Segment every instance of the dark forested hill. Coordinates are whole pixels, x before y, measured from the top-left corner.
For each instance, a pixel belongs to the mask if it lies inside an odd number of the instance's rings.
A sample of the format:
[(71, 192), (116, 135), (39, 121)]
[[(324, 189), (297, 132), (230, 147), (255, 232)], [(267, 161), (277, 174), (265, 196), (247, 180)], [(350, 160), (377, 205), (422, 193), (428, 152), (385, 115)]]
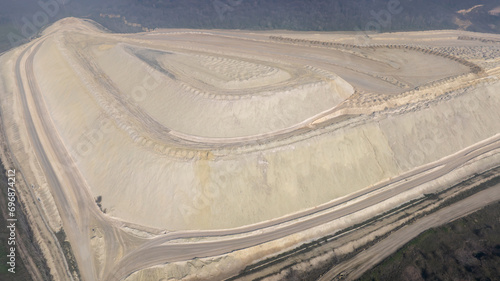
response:
[[(313, 0), (305, 1), (289, 0), (111, 0), (0, 0), (0, 39), (2, 43), (0, 50), (4, 50), (13, 44), (12, 33), (24, 38), (30, 35), (30, 25), (38, 30), (41, 26), (68, 16), (83, 17), (93, 19), (113, 31), (126, 32), (134, 32), (158, 27), (211, 29), (216, 28), (247, 29), (278, 29), (331, 31), (346, 30), (397, 31), (440, 29), (461, 29), (474, 31), (500, 33), (500, 2), (496, 0)], [(10, 32), (12, 38), (5, 38)]]

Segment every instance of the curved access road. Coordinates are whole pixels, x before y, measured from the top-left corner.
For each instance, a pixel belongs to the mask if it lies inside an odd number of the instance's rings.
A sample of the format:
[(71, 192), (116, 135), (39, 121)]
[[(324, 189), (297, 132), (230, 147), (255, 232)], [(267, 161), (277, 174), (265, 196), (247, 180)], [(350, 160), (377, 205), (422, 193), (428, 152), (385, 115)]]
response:
[[(167, 262), (181, 261), (196, 258), (215, 256), (250, 247), (285, 237), (292, 234), (318, 226), (373, 206), (425, 183), (432, 181), (450, 172), (476, 157), (500, 148), (500, 133), (493, 137), (419, 169), (402, 175), (387, 182), (379, 184), (373, 187), (343, 199), (343, 202), (365, 195), (374, 194), (350, 205), (340, 208), (334, 208), (341, 203), (335, 202), (321, 206), (316, 209), (310, 210), (276, 220), (237, 229), (214, 231), (175, 232), (152, 240), (124, 257), (109, 274), (108, 280), (120, 280), (138, 270)], [(223, 236), (238, 234), (253, 231), (264, 228), (263, 232), (248, 236), (200, 243), (165, 243), (174, 239), (194, 237)], [(304, 219), (295, 223), (279, 226), (285, 222), (290, 222), (300, 218)], [(382, 190), (380, 189), (392, 183), (397, 183), (394, 187)], [(278, 226), (267, 230), (272, 226)]]
[[(45, 175), (63, 222), (64, 230), (68, 239), (71, 243), (82, 280), (99, 280), (90, 245), (90, 221), (102, 228), (107, 241), (119, 241), (123, 239), (113, 228), (113, 221), (103, 215), (94, 202), (86, 183), (72, 161), (56, 132), (44, 105), (33, 71), (33, 59), (39, 47), (43, 44), (43, 40), (38, 40), (26, 48), (18, 57), (15, 67), (15, 71), (23, 112), (25, 124), (30, 142)], [(116, 253), (118, 245), (111, 242), (106, 245), (108, 253)], [(107, 258), (112, 259), (112, 255)]]
[[(65, 231), (72, 245), (80, 271), (83, 280), (121, 280), (139, 270), (168, 262), (188, 260), (193, 258), (215, 256), (250, 247), (291, 235), (365, 209), (447, 174), (470, 160), (496, 149), (500, 149), (500, 134), (478, 143), (449, 156), (358, 192), (311, 209), (266, 222), (233, 229), (213, 231), (187, 231), (170, 233), (145, 242), (134, 250), (123, 249), (125, 234), (119, 230), (115, 221), (103, 215), (97, 207), (86, 183), (73, 163), (55, 130), (43, 102), (33, 71), (33, 58), (43, 40), (37, 40), (20, 55), (16, 64), (16, 73), (26, 125), (31, 142), (49, 183), (63, 221)], [(93, 261), (89, 235), (91, 224), (97, 224), (103, 229), (105, 244), (106, 259), (103, 265), (96, 265)], [(198, 237), (216, 237), (222, 237), (216, 241), (195, 243), (167, 243), (171, 240)], [(237, 234), (248, 234), (243, 237), (224, 237)], [(115, 257), (119, 257), (119, 252), (125, 253), (122, 259), (115, 261)], [(357, 200), (347, 206), (342, 204), (355, 199)]]

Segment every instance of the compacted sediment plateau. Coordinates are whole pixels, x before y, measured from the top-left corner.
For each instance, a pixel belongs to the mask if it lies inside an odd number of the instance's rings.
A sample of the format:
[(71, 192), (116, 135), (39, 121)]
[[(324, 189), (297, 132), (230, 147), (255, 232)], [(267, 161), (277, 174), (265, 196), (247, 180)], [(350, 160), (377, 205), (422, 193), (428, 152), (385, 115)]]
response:
[(2, 119), (9, 148), (25, 178), (25, 195), (33, 197), (26, 208), (38, 214), (32, 221), (44, 221), (47, 236), (63, 237), (59, 250), (41, 249), (53, 261), (48, 264), (54, 276), (84, 280), (144, 280), (195, 279), (218, 280), (233, 277), (248, 265), (309, 242), (330, 235), (432, 193), (438, 193), (472, 175), (496, 167), (500, 162), (500, 95), (500, 46), (491, 40), (463, 40), (464, 36), (482, 38), (483, 34), (453, 31), (415, 32), (373, 35), (370, 42), (356, 42), (350, 34), (270, 31), (266, 32), (183, 30), (163, 30), (134, 34), (111, 34), (98, 29), (91, 21), (69, 18), (54, 23), (38, 38), (1, 56), (0, 83)]

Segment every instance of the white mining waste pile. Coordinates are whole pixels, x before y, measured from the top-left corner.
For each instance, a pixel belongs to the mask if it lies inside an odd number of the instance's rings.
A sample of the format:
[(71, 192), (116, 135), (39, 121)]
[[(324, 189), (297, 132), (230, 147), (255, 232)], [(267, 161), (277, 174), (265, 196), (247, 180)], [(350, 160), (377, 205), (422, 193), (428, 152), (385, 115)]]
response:
[[(88, 280), (110, 280), (108, 274), (128, 250), (112, 255), (115, 246), (103, 246), (112, 226), (130, 237), (122, 245), (176, 231), (230, 229), (261, 223), (317, 207), (444, 158), (486, 140), (498, 141), (500, 130), (500, 42), (472, 39), (486, 35), (467, 32), (445, 31), (380, 34), (362, 42), (353, 34), (276, 31), (258, 32), (209, 30), (164, 30), (135, 34), (113, 34), (99, 28), (90, 21), (68, 18), (55, 23), (29, 44), (14, 49), (0, 57), (0, 87), (2, 119), (10, 146), (29, 182), (36, 182), (34, 192), (52, 230), (64, 226), (70, 241), (82, 245), (75, 253), (82, 275)], [(498, 150), (491, 150), (467, 170), (455, 171), (454, 178), (495, 167), (500, 161)], [(93, 255), (90, 269), (84, 267), (86, 255)], [(99, 227), (101, 234), (87, 235)], [(144, 264), (138, 270), (154, 264)]]

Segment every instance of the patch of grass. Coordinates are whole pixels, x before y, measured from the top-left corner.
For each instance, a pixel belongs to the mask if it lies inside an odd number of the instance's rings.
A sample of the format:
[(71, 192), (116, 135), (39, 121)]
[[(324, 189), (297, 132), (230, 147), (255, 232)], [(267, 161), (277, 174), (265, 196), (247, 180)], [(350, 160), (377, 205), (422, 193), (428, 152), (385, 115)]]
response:
[(79, 278), (80, 278), (80, 274), (75, 257), (74, 256), (70, 242), (66, 239), (66, 235), (63, 229), (62, 229), (54, 234), (56, 235), (56, 236), (63, 250), (69, 269), (72, 273), (76, 273)]
[[(19, 252), (19, 245), (16, 245), (16, 265), (14, 274), (9, 272), (8, 269), (11, 268), (7, 265), (8, 257), (7, 259), (8, 250), (11, 246), (7, 245), (10, 232), (6, 227), (7, 222), (1, 211), (0, 214), (0, 235), (0, 280), (25, 281), (29, 281), (33, 280), (25, 266)], [(0, 208), (7, 209), (6, 203), (7, 201), (7, 182), (6, 171), (0, 163)], [(26, 233), (19, 223), (16, 223), (16, 242), (19, 242), (19, 236), (22, 235), (26, 236)], [(22, 216), (19, 205), (16, 206), (16, 216)]]
[(102, 207), (102, 195), (101, 197), (100, 195), (96, 197), (95, 200), (96, 203), (100, 210), (104, 213), (106, 213), (107, 209)]
[[(0, 276), (4, 273), (8, 273), (8, 269), (9, 267), (7, 265), (8, 260), (6, 256), (9, 254), (5, 245), (7, 244), (3, 243), (1, 244), (0, 245)], [(2, 240), (0, 237), (0, 240), (4, 241)], [(5, 239), (3, 236), (2, 238)]]
[(473, 214), (446, 225), (426, 231), (411, 241), (371, 270), (363, 275), (359, 280), (484, 280), (496, 280), (500, 274), (500, 203), (495, 203)]

